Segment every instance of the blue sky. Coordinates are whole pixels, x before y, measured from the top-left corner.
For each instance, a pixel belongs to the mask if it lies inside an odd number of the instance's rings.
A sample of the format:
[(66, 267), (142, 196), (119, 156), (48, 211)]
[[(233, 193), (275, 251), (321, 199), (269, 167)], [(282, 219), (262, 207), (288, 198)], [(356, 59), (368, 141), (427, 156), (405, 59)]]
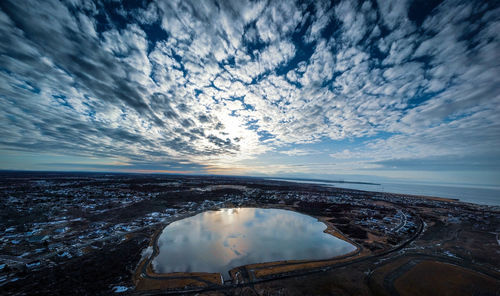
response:
[(500, 185), (500, 34), (500, 5), (497, 1), (198, 1), (46, 1), (0, 1), (0, 169), (47, 170), (83, 170), (310, 177), (332, 179), (377, 179), (392, 178), (418, 181), (490, 184)]

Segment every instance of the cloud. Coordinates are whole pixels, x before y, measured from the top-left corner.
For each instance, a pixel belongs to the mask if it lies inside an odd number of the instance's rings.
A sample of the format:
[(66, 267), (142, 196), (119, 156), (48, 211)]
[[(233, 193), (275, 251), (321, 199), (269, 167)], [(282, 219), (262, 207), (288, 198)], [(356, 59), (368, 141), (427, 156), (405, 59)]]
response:
[(303, 149), (299, 149), (295, 148), (295, 149), (280, 151), (280, 153), (285, 154), (289, 156), (300, 156), (309, 155), (315, 152), (312, 151)]
[[(496, 119), (500, 102), (500, 41), (498, 36), (500, 8), (498, 4), (453, 0), (445, 1), (426, 10), (409, 1), (367, 1), (354, 5), (352, 1), (295, 3), (275, 0), (239, 2), (155, 1), (145, 4), (46, 1), (42, 3), (7, 1), (0, 2), (0, 99), (0, 145), (2, 149), (107, 157), (119, 156), (125, 163), (184, 162), (198, 164), (197, 168), (233, 166), (276, 150), (292, 158), (316, 151), (315, 146), (352, 140), (364, 143), (354, 148), (346, 144), (332, 145), (321, 151), (333, 158), (356, 162), (356, 166), (390, 166), (391, 161), (444, 158), (452, 162), (453, 157), (472, 162), (476, 156), (498, 158), (499, 126)], [(311, 146), (307, 149), (297, 148), (298, 144)]]
[(393, 159), (375, 162), (376, 165), (380, 165), (379, 169), (396, 170), (412, 170), (416, 171), (420, 170), (425, 171), (485, 171), (483, 170), (492, 171), (496, 171), (500, 170), (500, 161), (486, 157), (487, 158), (478, 157), (470, 158), (447, 156), (441, 157), (418, 158), (408, 159)]

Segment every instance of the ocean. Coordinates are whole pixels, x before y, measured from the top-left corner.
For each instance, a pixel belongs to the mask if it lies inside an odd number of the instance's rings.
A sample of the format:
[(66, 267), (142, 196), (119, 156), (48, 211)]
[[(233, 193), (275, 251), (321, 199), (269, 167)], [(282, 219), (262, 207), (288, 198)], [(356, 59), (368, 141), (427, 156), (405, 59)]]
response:
[(343, 188), (369, 191), (395, 193), (419, 195), (457, 199), (461, 201), (466, 202), (484, 205), (489, 205), (500, 206), (500, 187), (489, 187), (449, 185), (394, 183), (369, 184), (343, 183), (311, 181), (288, 179), (271, 179), (273, 180), (315, 184)]

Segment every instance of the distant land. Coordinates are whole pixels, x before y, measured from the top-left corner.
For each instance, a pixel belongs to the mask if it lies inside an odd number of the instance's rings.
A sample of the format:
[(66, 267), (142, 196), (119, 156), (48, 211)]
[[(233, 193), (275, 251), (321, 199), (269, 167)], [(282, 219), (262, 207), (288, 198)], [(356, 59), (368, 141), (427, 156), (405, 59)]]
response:
[(354, 184), (373, 185), (382, 185), (378, 183), (366, 182), (354, 181), (334, 180), (317, 179), (299, 178), (286, 178), (274, 177), (266, 178), (268, 179), (277, 180), (281, 180), (285, 181), (289, 180), (294, 181), (314, 182), (331, 183)]
[(433, 184), (389, 181), (377, 183), (373, 182), (338, 180), (331, 180), (316, 178), (310, 178), (251, 176), (225, 175), (182, 174), (168, 173), (143, 173), (121, 172), (104, 172), (82, 171), (41, 171), (19, 170), (0, 170), (0, 174), (17, 175), (17, 174), (42, 175), (59, 175), (63, 174), (70, 175), (126, 175), (135, 176), (139, 178), (144, 178), (148, 176), (159, 176), (163, 175), (167, 176), (187, 178), (208, 178), (221, 179), (225, 178), (265, 180), (273, 180), (287, 182), (303, 183), (330, 186), (350, 189), (367, 191), (428, 196), (456, 199), (461, 201), (485, 205), (500, 206), (500, 187), (469, 184), (459, 185), (461, 184)]

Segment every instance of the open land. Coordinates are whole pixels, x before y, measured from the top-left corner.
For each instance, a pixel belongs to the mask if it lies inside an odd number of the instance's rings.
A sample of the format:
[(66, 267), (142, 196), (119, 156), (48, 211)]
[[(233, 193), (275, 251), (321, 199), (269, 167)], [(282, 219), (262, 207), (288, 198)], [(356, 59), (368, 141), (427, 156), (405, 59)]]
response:
[[(68, 173), (2, 172), (0, 179), (0, 295), (64, 294), (81, 295), (109, 295), (113, 293), (133, 295), (190, 294), (223, 295), (467, 295), (500, 295), (500, 208), (464, 203), (450, 199), (361, 191), (316, 185), (255, 178), (199, 176)], [(155, 242), (162, 229), (171, 222), (205, 211), (232, 207), (259, 207), (288, 209), (316, 217), (327, 225), (327, 232), (357, 245), (356, 251), (341, 257), (315, 261), (258, 262), (231, 270), (231, 279), (224, 282), (218, 273), (185, 273), (155, 274), (149, 262), (157, 250)]]

